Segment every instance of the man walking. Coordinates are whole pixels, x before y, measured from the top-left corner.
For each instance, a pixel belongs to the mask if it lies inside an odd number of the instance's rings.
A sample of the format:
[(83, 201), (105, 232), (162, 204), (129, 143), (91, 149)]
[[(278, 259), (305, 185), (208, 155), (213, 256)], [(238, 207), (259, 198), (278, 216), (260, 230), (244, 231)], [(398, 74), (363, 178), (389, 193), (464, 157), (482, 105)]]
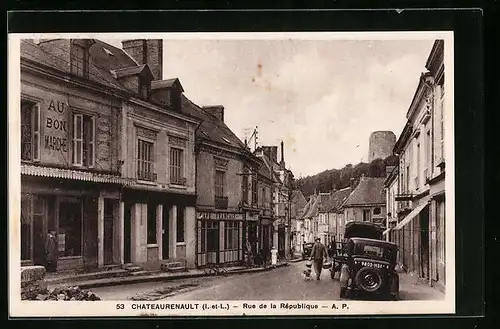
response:
[(315, 243), (312, 248), (310, 260), (313, 260), (315, 272), (316, 272), (316, 279), (319, 280), (321, 275), (324, 258), (325, 260), (328, 257), (326, 247), (320, 242), (320, 238), (318, 236), (315, 240)]

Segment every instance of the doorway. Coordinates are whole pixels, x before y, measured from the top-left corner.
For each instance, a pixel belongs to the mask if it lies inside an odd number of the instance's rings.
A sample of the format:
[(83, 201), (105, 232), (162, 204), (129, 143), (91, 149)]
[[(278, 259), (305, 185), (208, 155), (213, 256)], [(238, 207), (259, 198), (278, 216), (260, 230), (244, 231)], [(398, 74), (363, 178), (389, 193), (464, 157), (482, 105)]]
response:
[(124, 263), (130, 263), (131, 261), (131, 218), (132, 204), (128, 202), (125, 202), (124, 205), (124, 259)]
[(114, 240), (114, 224), (113, 226), (115, 207), (115, 202), (110, 199), (104, 199), (104, 264), (106, 265), (113, 264)]
[(421, 244), (420, 253), (420, 257), (421, 263), (420, 274), (422, 278), (429, 278), (429, 208), (427, 205), (420, 214), (420, 246)]
[(163, 205), (162, 227), (162, 259), (165, 260), (169, 258), (169, 213), (170, 207), (166, 205)]

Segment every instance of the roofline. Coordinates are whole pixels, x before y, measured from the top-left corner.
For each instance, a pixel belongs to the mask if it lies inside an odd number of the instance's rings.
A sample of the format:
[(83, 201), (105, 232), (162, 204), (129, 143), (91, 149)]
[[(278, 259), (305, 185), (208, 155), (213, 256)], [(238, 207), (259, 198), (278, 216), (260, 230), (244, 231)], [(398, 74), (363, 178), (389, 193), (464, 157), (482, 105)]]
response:
[(399, 170), (399, 166), (395, 166), (386, 179), (384, 183), (384, 186), (388, 187), (389, 186), (388, 184), (392, 183), (393, 180), (398, 177)]
[(411, 136), (413, 126), (411, 122), (407, 120), (402, 132), (396, 142), (393, 148), (393, 152), (394, 154), (399, 155), (404, 146)]
[(370, 203), (356, 204), (352, 204), (344, 205), (341, 207), (348, 208), (358, 207), (367, 206), (380, 205), (384, 206), (387, 204), (384, 202), (382, 203)]
[(432, 62), (434, 62), (439, 54), (439, 53), (443, 51), (444, 45), (444, 40), (442, 39), (438, 39), (434, 41), (433, 45), (426, 62), (425, 66), (430, 72), (430, 67), (432, 66)]
[(431, 72), (426, 72), (421, 74), (419, 78), (419, 82), (409, 108), (407, 112), (406, 116), (408, 120), (411, 120), (416, 110), (418, 103), (421, 101), (425, 91), (429, 86), (426, 80), (432, 77), (432, 76)]
[(193, 118), (184, 114), (181, 114), (168, 109), (167, 110), (151, 103), (147, 102), (135, 97), (133, 97), (128, 100), (132, 103), (143, 106), (156, 111), (160, 112), (164, 114), (167, 114), (175, 118), (187, 121), (196, 124), (203, 122), (203, 120), (197, 118)]

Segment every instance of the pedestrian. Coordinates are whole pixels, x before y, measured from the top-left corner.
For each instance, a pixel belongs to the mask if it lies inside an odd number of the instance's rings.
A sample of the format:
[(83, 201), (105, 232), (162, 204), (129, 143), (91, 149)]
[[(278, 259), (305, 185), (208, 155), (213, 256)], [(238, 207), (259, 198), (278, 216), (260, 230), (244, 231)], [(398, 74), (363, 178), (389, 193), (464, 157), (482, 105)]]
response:
[(56, 234), (55, 230), (51, 230), (48, 234), (47, 236), (46, 247), (46, 268), (47, 272), (51, 272), (53, 273), (57, 272), (57, 252), (58, 250), (57, 245)]
[(313, 260), (314, 265), (314, 269), (316, 273), (316, 280), (320, 280), (321, 273), (323, 265), (324, 259), (328, 258), (326, 247), (322, 244), (320, 239), (318, 236), (315, 240), (315, 243), (312, 248), (310, 260)]

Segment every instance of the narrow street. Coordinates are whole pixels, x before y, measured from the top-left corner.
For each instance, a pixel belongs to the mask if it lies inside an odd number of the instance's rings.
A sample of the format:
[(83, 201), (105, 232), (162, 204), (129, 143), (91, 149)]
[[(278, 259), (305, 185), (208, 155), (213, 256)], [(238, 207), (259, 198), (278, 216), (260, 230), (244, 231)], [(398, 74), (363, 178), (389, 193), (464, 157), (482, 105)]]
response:
[[(104, 300), (234, 300), (341, 300), (338, 296), (339, 290), (339, 279), (331, 280), (329, 270), (324, 270), (320, 281), (313, 280), (305, 281), (302, 276), (303, 262), (289, 264), (289, 266), (259, 273), (235, 275), (226, 277), (210, 277), (180, 280), (165, 282), (145, 283), (120, 286), (96, 288), (91, 290)], [(415, 284), (408, 282), (402, 279), (402, 285), (400, 289), (400, 296), (402, 300), (435, 300), (443, 297), (432, 288), (422, 283)]]

